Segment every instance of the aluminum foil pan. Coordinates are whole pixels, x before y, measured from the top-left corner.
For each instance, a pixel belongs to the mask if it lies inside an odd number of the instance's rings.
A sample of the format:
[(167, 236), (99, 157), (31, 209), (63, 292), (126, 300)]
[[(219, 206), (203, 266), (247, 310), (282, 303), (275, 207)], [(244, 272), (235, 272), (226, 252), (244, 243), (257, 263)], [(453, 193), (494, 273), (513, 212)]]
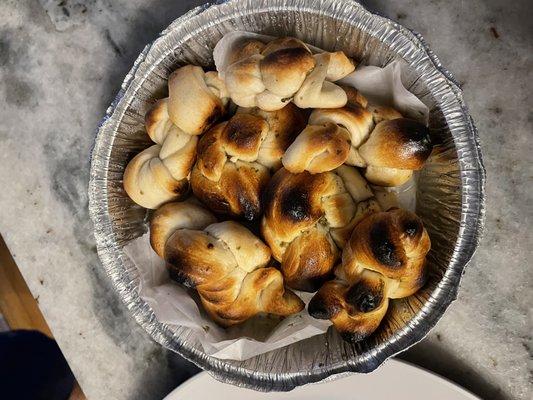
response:
[[(369, 12), (356, 2), (335, 0), (231, 0), (224, 3), (196, 8), (179, 18), (166, 29), (156, 41), (145, 48), (126, 77), (121, 90), (100, 125), (93, 151), (89, 190), (90, 206), (99, 256), (116, 289), (138, 323), (143, 326), (155, 341), (187, 358), (222, 381), (263, 391), (275, 390), (282, 391), (347, 372), (370, 372), (390, 357), (420, 341), (436, 323), (457, 294), (460, 278), (478, 243), (483, 225), (485, 176), (477, 134), (464, 102), (461, 91), (451, 74), (445, 70), (420, 36), (392, 21)], [(149, 144), (143, 127), (144, 114), (155, 100), (165, 95), (167, 77), (177, 66), (187, 63), (208, 66), (212, 64), (212, 49), (224, 33), (234, 30), (246, 30), (278, 36), (291, 35), (327, 50), (341, 50), (365, 63), (382, 66), (399, 57), (409, 65), (404, 77), (407, 85), (430, 109), (429, 126), (438, 146), (418, 178), (417, 212), (423, 219), (432, 240), (433, 247), (429, 255), (430, 280), (426, 287), (414, 296), (393, 302), (380, 328), (368, 339), (355, 345), (343, 342), (334, 330), (244, 361), (221, 360), (206, 355), (185, 327), (172, 328), (157, 321), (151, 309), (138, 295), (138, 273), (122, 250), (124, 244), (146, 231), (146, 211), (131, 202), (122, 188), (122, 175), (128, 160)]]

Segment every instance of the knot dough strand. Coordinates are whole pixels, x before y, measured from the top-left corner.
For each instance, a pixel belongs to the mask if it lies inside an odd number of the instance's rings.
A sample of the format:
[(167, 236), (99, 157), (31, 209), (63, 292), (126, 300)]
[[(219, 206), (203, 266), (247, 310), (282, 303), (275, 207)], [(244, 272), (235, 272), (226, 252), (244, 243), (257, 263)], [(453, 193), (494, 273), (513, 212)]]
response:
[(283, 158), (283, 166), (293, 173), (305, 171), (316, 173), (330, 171), (345, 163), (358, 166), (364, 166), (364, 163), (354, 150), (367, 138), (374, 124), (372, 113), (366, 109), (367, 100), (354, 89), (346, 87), (343, 92), (347, 94), (348, 100), (347, 104), (341, 108), (317, 108), (311, 113), (307, 126), (300, 134), (287, 150)]
[(270, 249), (248, 230), (236, 222), (228, 221), (217, 223), (215, 217), (200, 206), (191, 202), (169, 203), (156, 210), (152, 219), (150, 232), (152, 248), (166, 261), (171, 278), (186, 286), (197, 290), (205, 310), (220, 326), (229, 326), (241, 323), (259, 313), (270, 313), (284, 316), (299, 312), (304, 308), (304, 304), (299, 297), (289, 290), (285, 289), (282, 275), (277, 269), (267, 266), (270, 259)]
[(379, 211), (379, 207), (365, 181), (353, 167), (343, 166), (334, 171), (318, 174), (303, 173), (293, 174), (282, 168), (272, 178), (265, 191), (264, 200), (264, 214), (261, 226), (263, 236), (271, 248), (274, 258), (281, 263), (281, 268), (288, 286), (299, 290), (314, 291), (329, 277), (342, 249), (356, 223), (367, 214)]
[(389, 211), (372, 214), (361, 221), (355, 228), (343, 252), (341, 265), (337, 266), (335, 273), (336, 278), (324, 284), (310, 302), (308, 311), (313, 317), (321, 319), (330, 319), (343, 338), (351, 342), (356, 342), (370, 335), (379, 325), (387, 310), (390, 299), (407, 297), (413, 294), (422, 287), (426, 279), (426, 256), (430, 248), (430, 239), (420, 219), (413, 213), (399, 208)]
[(191, 184), (194, 194), (212, 210), (218, 213), (242, 217), (248, 220), (255, 220), (262, 213), (261, 200), (262, 192), (270, 177), (270, 170), (277, 170), (281, 165), (281, 157), (287, 147), (305, 124), (301, 111), (292, 104), (280, 110), (269, 112), (254, 108), (249, 109), (239, 108), (236, 114), (228, 121), (215, 126), (201, 138), (198, 148), (198, 159), (191, 175)]
[(244, 107), (258, 107), (264, 110), (271, 111), (283, 108), (293, 99), (296, 105), (301, 108), (322, 107), (341, 107), (347, 102), (347, 97), (340, 87), (332, 83), (352, 72), (355, 68), (354, 64), (343, 52), (312, 54), (308, 47), (300, 40), (293, 38), (280, 38), (272, 41), (265, 45), (255, 40), (251, 41), (244, 41), (229, 55), (231, 62), (224, 74), (226, 86), (233, 101), (238, 105)]
[(413, 170), (420, 170), (431, 153), (432, 147), (428, 128), (416, 121), (404, 118), (394, 109), (387, 107), (368, 106), (365, 98), (352, 88), (344, 87), (349, 99), (345, 107), (339, 108), (325, 108), (315, 109), (310, 115), (309, 124), (289, 147), (283, 158), (283, 166), (295, 174), (304, 171), (315, 173), (330, 171), (345, 163), (365, 169), (365, 176), (371, 183), (381, 186), (398, 186), (404, 183), (411, 177)]
[(145, 124), (148, 135), (156, 144), (144, 150), (135, 156), (128, 164), (124, 172), (123, 181), (124, 188), (129, 197), (136, 203), (146, 208), (154, 209), (169, 201), (179, 200), (184, 197), (189, 188), (188, 177), (195, 160), (198, 138), (187, 134), (181, 130), (170, 121), (168, 111), (168, 99), (163, 99), (156, 102), (145, 118)]
[(187, 192), (189, 186), (187, 178), (194, 162), (198, 137), (188, 135), (174, 128), (167, 136), (162, 145), (153, 145), (135, 156), (128, 164), (124, 172), (123, 181), (124, 188), (129, 197), (136, 203), (145, 208), (154, 209), (167, 202), (183, 198)]
[(383, 120), (377, 124), (367, 141), (360, 146), (359, 153), (366, 165), (365, 176), (371, 183), (382, 186), (398, 186), (404, 183), (411, 177), (413, 170), (420, 170), (432, 152), (432, 145), (428, 128), (414, 120), (403, 118), (389, 120)]
[(170, 75), (168, 83), (169, 94), (168, 101), (168, 111), (169, 117), (173, 124), (186, 133), (193, 135), (198, 135), (202, 133), (206, 130), (222, 116), (225, 114), (229, 96), (224, 83), (215, 71), (205, 72), (200, 66), (187, 65), (179, 68)]
[(188, 178), (196, 156), (197, 135), (201, 134), (225, 113), (228, 100), (228, 95), (223, 82), (215, 72), (204, 72), (201, 67), (187, 65), (176, 70), (169, 78), (169, 97), (157, 101), (144, 117), (147, 134), (157, 145), (143, 151), (131, 160), (124, 173), (124, 188), (131, 199), (142, 207), (154, 209), (167, 202), (178, 200), (184, 197), (189, 187)]

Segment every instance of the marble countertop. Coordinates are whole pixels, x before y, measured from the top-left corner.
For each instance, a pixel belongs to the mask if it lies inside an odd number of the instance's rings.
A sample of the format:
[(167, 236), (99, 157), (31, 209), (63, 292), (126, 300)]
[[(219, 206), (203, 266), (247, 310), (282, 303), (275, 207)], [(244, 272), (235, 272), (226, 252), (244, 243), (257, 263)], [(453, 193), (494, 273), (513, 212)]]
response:
[[(5, 1), (0, 6), (0, 90), (3, 100), (0, 129), (0, 188), (0, 230), (86, 395), (91, 399), (159, 399), (198, 369), (152, 342), (141, 328), (137, 326), (111, 288), (97, 257), (87, 206), (89, 156), (96, 127), (140, 50), (175, 18), (204, 1), (166, 0), (43, 0)], [(533, 171), (531, 163), (533, 120), (529, 99), (533, 79), (532, 22), (526, 0), (504, 3), (497, 0), (396, 0), (363, 1), (368, 8), (388, 16), (421, 33), (444, 64), (462, 84), (473, 117), (479, 130), (487, 169), (487, 212), (485, 236), (475, 257), (466, 270), (458, 298), (426, 340), (403, 353), (400, 357), (438, 372), (486, 399), (527, 399), (531, 393), (532, 359), (531, 320), (532, 300), (530, 259), (533, 243), (530, 229)]]

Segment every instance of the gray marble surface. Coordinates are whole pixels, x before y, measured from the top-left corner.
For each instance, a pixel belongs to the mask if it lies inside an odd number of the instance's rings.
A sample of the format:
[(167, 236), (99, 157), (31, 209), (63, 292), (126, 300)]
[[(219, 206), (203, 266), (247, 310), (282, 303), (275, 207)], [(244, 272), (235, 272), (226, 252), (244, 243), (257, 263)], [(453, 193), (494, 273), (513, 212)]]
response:
[[(45, 0), (3, 1), (0, 5), (0, 89), (2, 100), (0, 137), (0, 230), (82, 387), (89, 399), (159, 399), (197, 370), (189, 363), (154, 344), (130, 317), (109, 284), (97, 258), (87, 207), (89, 156), (97, 124), (117, 92), (123, 78), (142, 48), (175, 18), (202, 1), (158, 0)], [(464, 87), (465, 96), (480, 133), (487, 171), (487, 220), (483, 243), (465, 273), (459, 297), (428, 338), (400, 356), (458, 382), (481, 397), (493, 399), (529, 399), (531, 394), (532, 364), (532, 288), (529, 258), (532, 254), (531, 217), (533, 170), (531, 165), (533, 120), (530, 97), (533, 77), (531, 7), (527, 1), (404, 0), (392, 2), (380, 0), (364, 2), (367, 7), (420, 32), (443, 62)]]

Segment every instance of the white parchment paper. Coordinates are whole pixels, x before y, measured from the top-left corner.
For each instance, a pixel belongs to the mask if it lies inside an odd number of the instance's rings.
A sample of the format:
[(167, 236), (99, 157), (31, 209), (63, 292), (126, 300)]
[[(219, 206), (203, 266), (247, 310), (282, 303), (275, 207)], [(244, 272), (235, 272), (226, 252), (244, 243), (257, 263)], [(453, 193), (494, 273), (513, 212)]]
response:
[[(270, 316), (262, 316), (253, 319), (239, 326), (224, 329), (216, 325), (203, 311), (195, 293), (171, 281), (166, 270), (164, 263), (151, 248), (148, 233), (126, 244), (124, 251), (140, 272), (139, 296), (150, 305), (159, 321), (174, 326), (184, 326), (191, 329), (202, 346), (206, 354), (223, 359), (243, 360), (325, 332), (332, 323), (310, 317), (305, 309), (298, 314), (282, 319)], [(395, 61), (384, 68), (369, 66), (362, 66), (342, 80), (343, 84), (354, 86), (373, 102), (392, 105), (405, 115), (427, 122), (428, 109), (424, 104), (404, 87), (401, 81), (402, 61)], [(224, 36), (214, 49), (214, 57), (217, 68), (222, 77), (227, 66), (227, 54), (239, 39), (246, 38), (256, 38), (266, 42), (274, 38), (247, 32), (233, 32)], [(416, 186), (415, 181), (411, 180), (400, 188), (375, 189), (382, 192), (377, 197), (382, 197), (383, 204), (399, 206), (414, 210)], [(296, 292), (307, 305), (313, 294), (305, 292)], [(311, 47), (313, 52), (321, 52), (315, 47)]]

